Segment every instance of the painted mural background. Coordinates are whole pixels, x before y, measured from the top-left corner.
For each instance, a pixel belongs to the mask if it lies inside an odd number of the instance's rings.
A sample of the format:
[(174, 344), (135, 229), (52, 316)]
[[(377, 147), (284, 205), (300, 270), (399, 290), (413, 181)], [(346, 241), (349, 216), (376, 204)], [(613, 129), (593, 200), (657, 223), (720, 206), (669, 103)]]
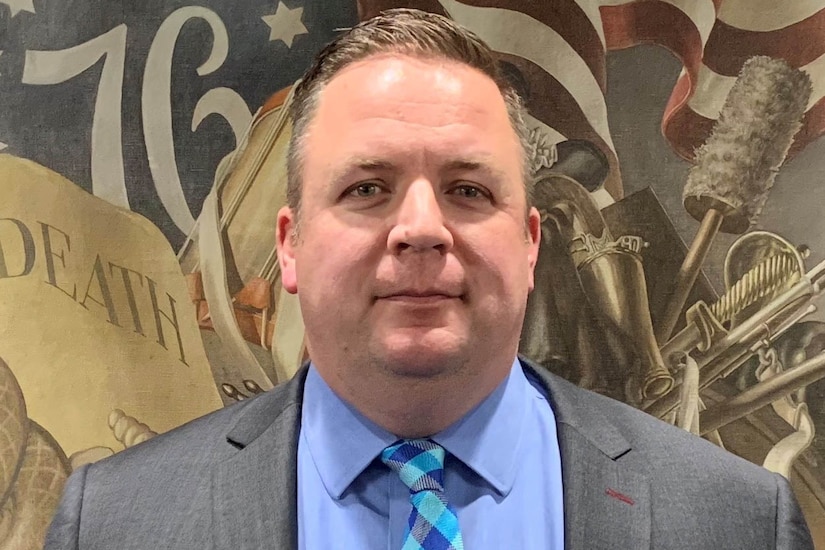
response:
[[(760, 216), (749, 230), (774, 232), (794, 246), (807, 245), (806, 271), (825, 259), (825, 192), (820, 181), (825, 168), (825, 6), (825, 1), (712, 0), (422, 0), (404, 3), (380, 0), (203, 1), (0, 0), (0, 435), (0, 548), (38, 548), (66, 477), (77, 465), (97, 460), (221, 406), (266, 389), (291, 375), (304, 357), (300, 316), (295, 299), (280, 291), (274, 252), (274, 215), (284, 200), (284, 152), (290, 129), (282, 107), (312, 55), (337, 32), (382, 9), (406, 5), (446, 14), (474, 30), (499, 52), (502, 67), (527, 100), (538, 155), (549, 170), (567, 143), (582, 143), (603, 165), (590, 173), (587, 196), (614, 237), (637, 236), (648, 245), (640, 250), (653, 324), (699, 224), (681, 204), (694, 152), (707, 138), (743, 63), (754, 54), (780, 58), (809, 75), (812, 89), (798, 133)], [(825, 546), (825, 386), (814, 374), (803, 391), (796, 390), (705, 435), (729, 450), (789, 475), (820, 547)], [(748, 361), (729, 376), (683, 397), (682, 414), (667, 418), (699, 433), (702, 420), (699, 408), (723, 404), (772, 377), (820, 356), (825, 344), (822, 313), (805, 308), (823, 304), (812, 284), (804, 305), (782, 331), (752, 343)], [(571, 317), (564, 304), (580, 293), (589, 304), (598, 301), (549, 227), (548, 264), (571, 263), (566, 282), (554, 296), (537, 292), (530, 300), (543, 311), (524, 333), (525, 354), (577, 362), (575, 327), (608, 358), (633, 359), (613, 342), (603, 319)], [(737, 235), (722, 233), (715, 238), (686, 309), (701, 299), (710, 304), (726, 291), (725, 262)], [(633, 403), (624, 371), (583, 373), (572, 367), (559, 374)], [(689, 388), (690, 368), (666, 358), (678, 381)], [(550, 290), (550, 272), (537, 279)], [(619, 279), (605, 279), (621, 295)], [(759, 307), (775, 303), (769, 294)]]

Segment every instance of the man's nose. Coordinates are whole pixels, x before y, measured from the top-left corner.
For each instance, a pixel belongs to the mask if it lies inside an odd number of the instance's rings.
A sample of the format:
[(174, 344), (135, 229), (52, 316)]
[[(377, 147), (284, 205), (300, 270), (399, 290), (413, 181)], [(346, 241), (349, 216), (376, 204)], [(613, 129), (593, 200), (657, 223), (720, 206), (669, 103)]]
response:
[(436, 250), (443, 254), (453, 247), (453, 238), (451, 232), (445, 225), (444, 215), (435, 190), (431, 182), (426, 179), (422, 178), (412, 183), (406, 190), (398, 207), (395, 224), (391, 230), (388, 239), (388, 247), (394, 253), (400, 253), (404, 251), (421, 251)]

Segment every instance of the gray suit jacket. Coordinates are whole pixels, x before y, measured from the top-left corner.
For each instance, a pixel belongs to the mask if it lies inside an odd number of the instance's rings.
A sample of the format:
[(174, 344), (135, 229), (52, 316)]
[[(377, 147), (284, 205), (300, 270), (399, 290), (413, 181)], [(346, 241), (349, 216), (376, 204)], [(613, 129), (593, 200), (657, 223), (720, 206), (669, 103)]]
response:
[[(237, 403), (95, 464), (82, 467), (71, 476), (47, 538), (46, 549), (122, 550), (137, 549), (289, 549), (297, 547), (297, 448), (305, 372), (304, 368), (293, 380), (255, 398)], [(566, 550), (625, 549), (813, 549), (808, 530), (785, 479), (621, 403), (581, 389), (545, 371), (522, 362), (525, 369), (534, 370), (546, 386), (556, 416), (563, 471)]]

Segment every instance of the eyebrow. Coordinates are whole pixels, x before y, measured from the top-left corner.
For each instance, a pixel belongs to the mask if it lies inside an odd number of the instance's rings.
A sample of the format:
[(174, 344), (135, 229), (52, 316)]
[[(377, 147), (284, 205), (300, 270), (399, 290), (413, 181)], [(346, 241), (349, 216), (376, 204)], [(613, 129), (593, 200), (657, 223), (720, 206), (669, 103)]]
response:
[(355, 157), (349, 161), (344, 165), (332, 173), (331, 182), (337, 182), (347, 179), (349, 175), (356, 171), (375, 172), (389, 172), (391, 173), (400, 171), (399, 167), (392, 162), (369, 158), (361, 157)]
[(478, 172), (500, 180), (505, 178), (504, 172), (488, 163), (481, 161), (460, 159), (456, 159), (447, 163), (441, 170), (442, 173), (459, 172)]
[[(349, 175), (356, 171), (394, 173), (398, 173), (402, 170), (397, 164), (387, 160), (365, 157), (354, 157), (342, 167), (332, 174), (332, 181), (339, 181), (347, 179)], [(438, 170), (442, 174), (457, 172), (477, 172), (485, 174), (497, 179), (502, 179), (506, 176), (502, 171), (481, 160), (461, 159), (456, 159), (448, 162)]]
[(462, 171), (460, 170), (473, 171), (478, 170), (486, 168), (486, 165), (478, 161), (464, 160), (459, 159), (451, 161), (444, 167), (443, 166), (443, 171)]

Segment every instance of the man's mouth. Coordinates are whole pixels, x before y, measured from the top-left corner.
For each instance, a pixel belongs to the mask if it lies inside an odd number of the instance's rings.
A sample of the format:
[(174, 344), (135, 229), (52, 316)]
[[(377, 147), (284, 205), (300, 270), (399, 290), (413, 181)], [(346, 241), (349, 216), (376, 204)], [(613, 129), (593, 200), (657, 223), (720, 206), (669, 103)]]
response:
[(463, 298), (461, 293), (436, 289), (419, 290), (415, 289), (405, 289), (403, 290), (394, 291), (378, 296), (378, 299), (382, 300), (415, 304), (432, 304), (448, 300), (458, 300)]

